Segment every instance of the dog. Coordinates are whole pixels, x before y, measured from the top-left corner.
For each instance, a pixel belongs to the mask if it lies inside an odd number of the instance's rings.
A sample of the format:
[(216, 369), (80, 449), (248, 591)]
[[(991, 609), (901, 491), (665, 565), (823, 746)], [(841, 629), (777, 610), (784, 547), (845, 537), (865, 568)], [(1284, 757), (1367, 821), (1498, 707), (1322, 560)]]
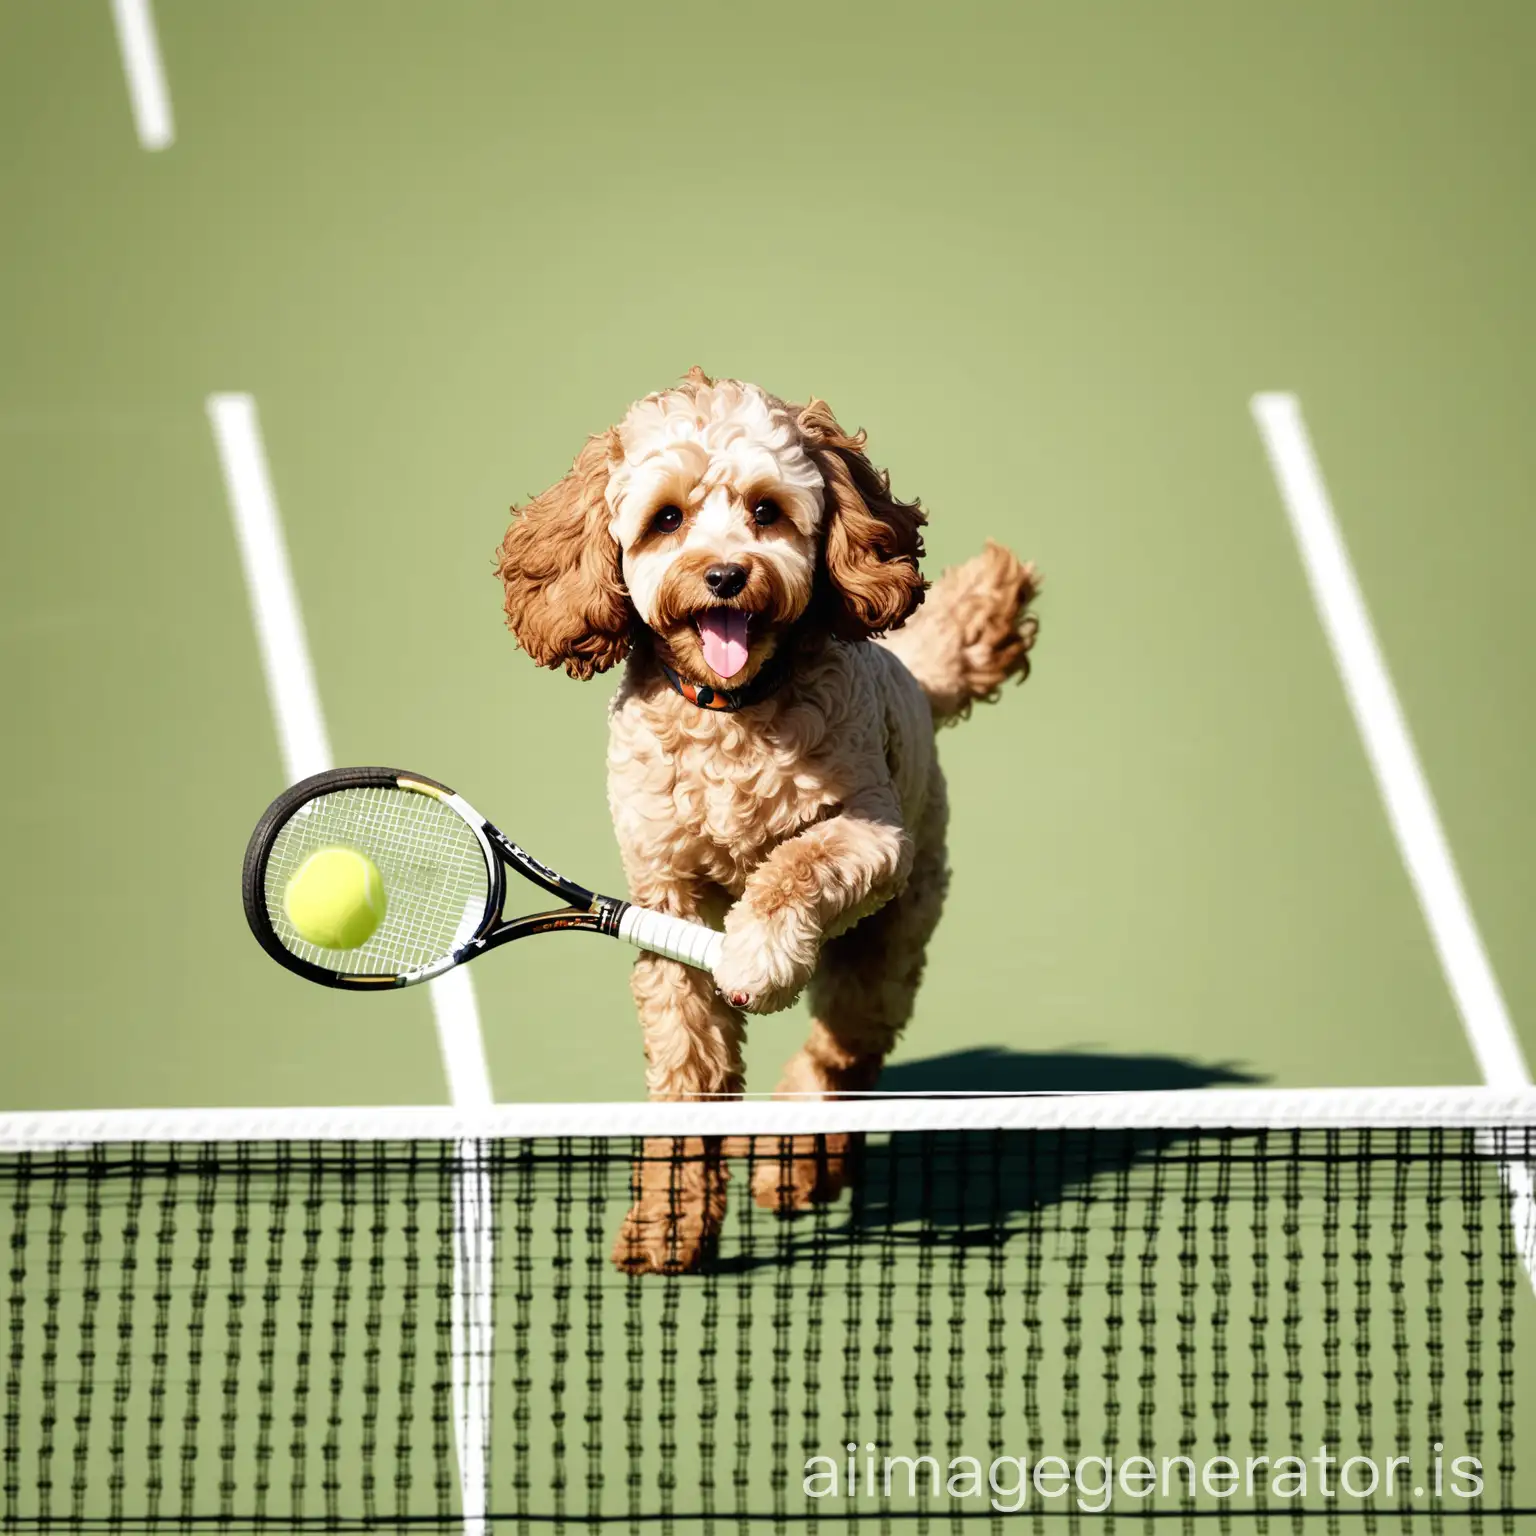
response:
[[(652, 1099), (740, 1094), (745, 1015), (783, 1010), (808, 986), (813, 1019), (808, 1040), (784, 1071), (778, 1094), (829, 1098), (871, 1088), (909, 1016), (948, 884), (946, 791), (934, 733), (1030, 670), (1037, 572), (996, 543), (928, 588), (920, 569), (925, 514), (918, 501), (904, 501), (821, 399), (793, 405), (748, 382), (711, 378), (695, 367), (679, 385), (638, 400), (616, 426), (590, 438), (565, 478), (514, 511), (496, 560), (508, 628), (534, 662), (584, 680), (626, 663), (610, 712), (608, 799), (633, 902), (724, 930), (714, 975), (644, 952), (631, 972)], [(647, 1145), (631, 1181), (634, 1199), (613, 1254), (627, 1272), (687, 1272), (708, 1261), (724, 1216), (729, 1144)], [(753, 1198), (785, 1214), (837, 1196), (847, 1175), (848, 1138), (832, 1136), (755, 1163)]]

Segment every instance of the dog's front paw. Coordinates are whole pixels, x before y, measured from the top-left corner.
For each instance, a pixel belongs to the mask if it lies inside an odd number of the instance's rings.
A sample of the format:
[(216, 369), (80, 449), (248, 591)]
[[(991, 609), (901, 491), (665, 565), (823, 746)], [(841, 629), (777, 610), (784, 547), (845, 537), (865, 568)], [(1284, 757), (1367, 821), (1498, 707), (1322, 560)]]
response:
[(729, 1003), (749, 1013), (773, 1013), (791, 1005), (810, 979), (817, 959), (816, 944), (776, 923), (765, 921), (738, 906), (726, 917), (724, 945), (713, 973), (719, 990)]

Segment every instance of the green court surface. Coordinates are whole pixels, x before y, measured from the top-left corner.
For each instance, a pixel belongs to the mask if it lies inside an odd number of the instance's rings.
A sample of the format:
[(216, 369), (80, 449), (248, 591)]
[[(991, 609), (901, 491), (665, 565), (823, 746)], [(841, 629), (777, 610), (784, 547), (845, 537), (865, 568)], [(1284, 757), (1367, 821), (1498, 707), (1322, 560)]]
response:
[[(999, 538), (1046, 573), (1035, 677), (945, 737), (955, 878), (915, 1018), (883, 1084), (899, 1090), (1477, 1083), (1480, 1074), (1393, 837), (1248, 406), (1255, 391), (1296, 393), (1485, 947), (1527, 1051), (1535, 1050), (1534, 839), (1536, 312), (1536, 120), (1528, 92), (1536, 13), (1528, 4), (1277, 3), (637, 5), (156, 0), (177, 141), (156, 154), (139, 147), (108, 5), (0, 0), (0, 639), (11, 790), (3, 809), (0, 1109), (445, 1103), (448, 1092), (426, 989), (362, 998), (312, 989), (264, 959), (244, 927), (237, 878), (246, 835), (285, 777), (205, 399), (245, 391), (255, 399), (336, 761), (411, 767), (450, 783), (531, 850), (590, 886), (622, 892), (602, 774), (609, 678), (584, 685), (536, 670), (505, 633), (491, 559), (511, 505), (559, 477), (585, 438), (694, 365), (831, 405), (929, 513), (933, 572)], [(561, 935), (514, 947), (471, 969), (495, 1095), (500, 1101), (640, 1099), (644, 1069), (620, 945)], [(804, 1007), (750, 1024), (749, 1088), (766, 1091), (804, 1032)]]
[[(234, 881), (243, 836), (283, 777), (204, 400), (221, 389), (255, 396), (337, 760), (397, 762), (445, 778), (547, 858), (595, 886), (620, 882), (602, 791), (605, 693), (532, 668), (504, 632), (490, 560), (510, 503), (558, 477), (585, 436), (694, 363), (830, 402), (930, 512), (935, 569), (998, 536), (1048, 576), (1036, 677), (942, 742), (955, 797), (954, 892), (903, 1061), (1007, 1051), (1007, 1083), (1197, 1082), (1238, 1071), (1278, 1084), (1471, 1081), (1477, 1075), (1386, 824), (1246, 404), (1259, 388), (1297, 391), (1485, 941), (1517, 1021), (1536, 997), (1530, 914), (1533, 605), (1526, 601), (1533, 372), (1531, 123), (1520, 72), (1536, 27), (1526, 7), (1220, 6), (1065, 8), (782, 7), (771, 26), (712, 8), (446, 6), (157, 6), (178, 141), (156, 155), (136, 143), (112, 26), (103, 8), (9, 1), (0, 9), (4, 204), (0, 395), (6, 717), (19, 788), (6, 805), (6, 1103), (23, 1106), (438, 1100), (445, 1092), (425, 996), (338, 1000), (265, 966), (242, 927)], [(475, 976), (498, 1098), (634, 1097), (643, 1090), (621, 953), (563, 937), (500, 956)], [(800, 1032), (799, 1014), (753, 1024), (752, 1087), (765, 1088)]]

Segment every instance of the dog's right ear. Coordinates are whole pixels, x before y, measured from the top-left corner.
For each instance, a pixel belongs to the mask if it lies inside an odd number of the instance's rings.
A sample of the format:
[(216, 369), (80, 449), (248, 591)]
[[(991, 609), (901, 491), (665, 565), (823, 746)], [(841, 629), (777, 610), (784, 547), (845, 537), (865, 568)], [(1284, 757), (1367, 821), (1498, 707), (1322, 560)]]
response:
[(497, 553), (497, 571), (503, 582), (506, 620), (519, 645), (542, 667), (564, 667), (570, 676), (586, 680), (622, 661), (629, 648), (634, 615), (620, 573), (619, 548), (608, 531), (609, 511), (604, 496), (611, 465), (623, 456), (616, 431), (591, 437), (564, 478), (521, 508), (514, 507), (512, 523)]

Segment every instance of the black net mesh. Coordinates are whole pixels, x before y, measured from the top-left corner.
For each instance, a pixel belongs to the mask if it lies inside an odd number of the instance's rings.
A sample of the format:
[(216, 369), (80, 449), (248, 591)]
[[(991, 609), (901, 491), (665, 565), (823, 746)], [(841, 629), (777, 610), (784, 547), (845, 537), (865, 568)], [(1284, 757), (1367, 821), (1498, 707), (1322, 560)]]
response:
[(800, 1141), (547, 1140), (100, 1146), (0, 1154), (0, 1224), (6, 1231), (2, 1530), (441, 1529), (626, 1527), (637, 1530), (1035, 1529), (1532, 1531), (1536, 1478), (1516, 1458), (1536, 1310), (1510, 1205), (1534, 1149), (1526, 1132), (1414, 1131), (948, 1131)]

